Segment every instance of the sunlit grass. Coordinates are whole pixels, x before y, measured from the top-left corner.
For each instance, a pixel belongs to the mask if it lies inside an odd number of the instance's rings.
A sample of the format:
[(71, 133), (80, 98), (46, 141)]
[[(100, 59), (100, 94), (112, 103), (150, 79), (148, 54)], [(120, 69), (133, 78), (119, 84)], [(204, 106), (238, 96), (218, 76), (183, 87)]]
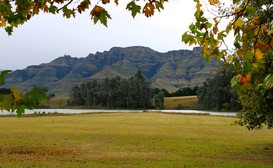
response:
[(13, 117), (4, 117), (0, 118), (0, 167), (115, 167), (205, 167), (273, 167), (273, 134), (272, 130), (263, 129), (258, 131), (249, 131), (242, 127), (231, 125), (235, 119), (231, 117), (225, 117), (201, 115), (186, 115), (154, 113), (100, 113), (96, 114), (89, 114), (58, 116), (28, 117), (19, 118)]
[[(196, 96), (184, 96), (180, 97), (165, 97), (164, 102), (164, 108), (167, 109), (192, 109), (192, 108), (197, 101), (198, 100)], [(104, 107), (96, 106), (88, 106), (90, 107), (82, 106), (68, 106), (68, 101), (69, 97), (53, 97), (55, 98), (51, 98), (48, 102), (47, 100), (43, 100), (40, 104), (41, 107), (56, 108), (102, 108)]]
[(194, 105), (197, 101), (197, 96), (183, 96), (181, 97), (166, 97), (164, 100), (164, 107), (167, 109), (192, 109)]

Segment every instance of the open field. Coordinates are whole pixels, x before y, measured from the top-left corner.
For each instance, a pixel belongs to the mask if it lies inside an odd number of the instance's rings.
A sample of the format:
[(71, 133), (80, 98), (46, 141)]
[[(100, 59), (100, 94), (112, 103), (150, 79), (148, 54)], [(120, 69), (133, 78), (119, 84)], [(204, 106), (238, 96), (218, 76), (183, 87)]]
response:
[(166, 97), (164, 100), (164, 105), (165, 109), (192, 109), (193, 105), (198, 101), (197, 96), (182, 96), (180, 97)]
[(42, 100), (40, 104), (40, 106), (44, 107), (57, 108), (63, 108), (67, 106), (67, 102), (69, 98), (70, 97), (53, 97), (55, 98), (51, 98), (48, 102), (47, 100)]
[(137, 167), (169, 167), (260, 167), (273, 167), (273, 131), (266, 129), (249, 131), (242, 127), (231, 125), (236, 118), (202, 115), (186, 115), (154, 113), (98, 113), (94, 114), (69, 115), (57, 116), (29, 117), (18, 118), (14, 117), (0, 117), (0, 168), (13, 167), (81, 167), (122, 167), (126, 168)]
[[(180, 97), (166, 97), (164, 100), (164, 105), (165, 109), (192, 109), (193, 105), (198, 101), (197, 96), (182, 96)], [(43, 100), (40, 104), (42, 107), (59, 108), (67, 108), (67, 102), (69, 98), (70, 97), (55, 97), (51, 99), (50, 100), (50, 101)], [(76, 106), (78, 107), (73, 107), (76, 108), (85, 108), (87, 107)], [(92, 107), (95, 108), (100, 108), (98, 107)], [(71, 106), (68, 107), (71, 108)]]

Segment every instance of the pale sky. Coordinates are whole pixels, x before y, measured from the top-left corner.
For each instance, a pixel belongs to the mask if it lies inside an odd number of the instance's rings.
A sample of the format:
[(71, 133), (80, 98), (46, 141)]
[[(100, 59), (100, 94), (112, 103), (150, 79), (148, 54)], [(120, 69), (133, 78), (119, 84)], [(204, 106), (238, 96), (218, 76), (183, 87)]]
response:
[(73, 57), (86, 57), (89, 53), (93, 53), (107, 51), (112, 47), (145, 46), (160, 52), (165, 52), (170, 50), (187, 49), (192, 49), (181, 42), (181, 38), (183, 33), (188, 30), (188, 26), (193, 22), (195, 7), (193, 0), (172, 0), (165, 4), (165, 9), (151, 18), (147, 18), (142, 15), (137, 15), (135, 19), (132, 18), (129, 11), (125, 10), (125, 4), (120, 4), (117, 8), (114, 3), (110, 4), (106, 7), (113, 19), (108, 21), (108, 29), (99, 23), (95, 25), (90, 19), (89, 12), (82, 15), (78, 15), (76, 18), (66, 19), (61, 15), (41, 14), (33, 18), (25, 24), (14, 30), (13, 36), (8, 36), (4, 30), (0, 28), (0, 69), (23, 69), (31, 65), (38, 65), (42, 63), (47, 63), (58, 57), (65, 55), (70, 55)]

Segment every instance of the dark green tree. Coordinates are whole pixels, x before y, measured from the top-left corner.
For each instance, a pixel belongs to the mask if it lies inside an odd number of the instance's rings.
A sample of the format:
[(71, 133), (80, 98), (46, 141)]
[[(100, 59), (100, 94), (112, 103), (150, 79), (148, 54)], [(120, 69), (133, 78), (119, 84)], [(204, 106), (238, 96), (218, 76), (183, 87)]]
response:
[(238, 96), (234, 93), (231, 90), (231, 88), (230, 81), (233, 76), (232, 70), (231, 66), (227, 66), (222, 70), (216, 74), (216, 76), (212, 79), (207, 79), (206, 83), (205, 81), (203, 85), (203, 86), (198, 89), (197, 93), (198, 101), (196, 106), (198, 109), (207, 110), (228, 110), (237, 111), (240, 109), (240, 105), (238, 101)]
[(160, 93), (154, 94), (154, 98), (155, 108), (164, 109), (164, 100), (165, 96), (163, 92), (162, 91), (158, 92)]

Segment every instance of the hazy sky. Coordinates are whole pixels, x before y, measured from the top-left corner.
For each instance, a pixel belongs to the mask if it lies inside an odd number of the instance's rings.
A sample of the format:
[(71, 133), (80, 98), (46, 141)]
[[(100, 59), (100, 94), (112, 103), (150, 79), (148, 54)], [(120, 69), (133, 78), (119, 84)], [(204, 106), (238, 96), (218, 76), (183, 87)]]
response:
[(68, 19), (63, 18), (62, 15), (40, 14), (15, 30), (12, 36), (8, 36), (4, 30), (0, 28), (0, 69), (23, 69), (30, 65), (37, 65), (49, 62), (58, 57), (65, 55), (70, 55), (74, 57), (86, 57), (89, 53), (93, 53), (106, 51), (115, 46), (119, 47), (136, 46), (147, 46), (157, 51), (164, 52), (171, 50), (184, 49), (190, 49), (181, 42), (181, 35), (187, 30), (189, 25), (193, 20), (193, 14), (195, 10), (195, 5), (192, 0), (170, 0), (165, 6), (165, 10), (156, 13), (154, 17), (148, 18), (138, 14), (135, 19), (132, 18), (129, 11), (125, 10), (125, 4), (120, 4), (118, 7), (113, 4), (109, 4), (106, 8), (109, 12), (112, 18), (108, 23), (108, 29), (100, 24), (94, 25), (90, 18), (89, 13), (77, 16), (76, 18)]

